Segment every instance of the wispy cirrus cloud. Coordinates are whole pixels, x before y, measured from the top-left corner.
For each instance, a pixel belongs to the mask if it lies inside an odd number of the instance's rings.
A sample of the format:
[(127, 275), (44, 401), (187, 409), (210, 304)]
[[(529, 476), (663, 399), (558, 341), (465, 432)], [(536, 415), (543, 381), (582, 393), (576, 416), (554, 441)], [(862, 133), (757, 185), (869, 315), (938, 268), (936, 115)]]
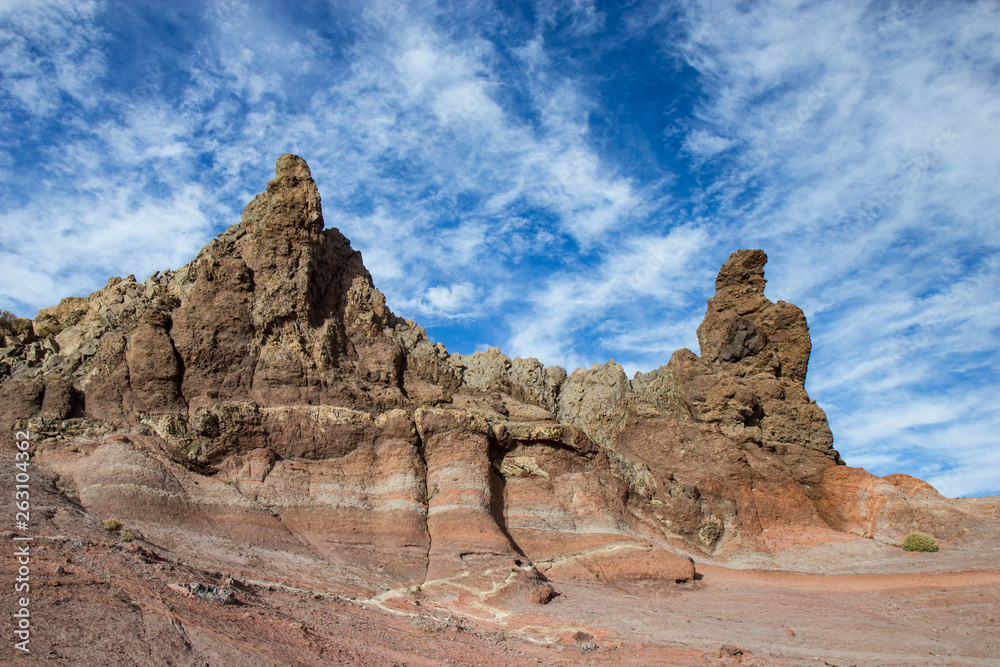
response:
[[(880, 473), (918, 461), (917, 472), (932, 476), (945, 467), (966, 474), (988, 463), (995, 435), (987, 435), (967, 449), (940, 442), (940, 434), (967, 430), (962, 425), (982, 420), (981, 400), (1000, 389), (996, 378), (983, 374), (998, 362), (996, 292), (1000, 230), (1000, 194), (989, 185), (1000, 167), (1000, 105), (996, 93), (998, 7), (989, 3), (857, 3), (773, 2), (738, 10), (720, 3), (698, 3), (687, 14), (689, 40), (679, 49), (699, 73), (705, 96), (696, 111), (698, 126), (684, 140), (698, 147), (704, 136), (725, 136), (734, 148), (715, 174), (701, 205), (726, 219), (746, 242), (769, 250), (771, 290), (802, 306), (810, 316), (815, 341), (809, 387), (828, 405), (840, 449), (848, 460), (873, 454)], [(997, 490), (997, 479), (982, 485), (987, 475), (976, 475), (978, 491)], [(996, 433), (984, 422), (982, 433)]]
[[(557, 273), (537, 288), (528, 300), (530, 306), (509, 342), (510, 353), (524, 357), (541, 355), (572, 370), (578, 366), (588, 366), (593, 354), (592, 341), (606, 345), (621, 338), (635, 340), (635, 325), (648, 325), (645, 315), (659, 313), (654, 304), (668, 304), (679, 312), (688, 304), (690, 285), (686, 280), (700, 265), (699, 255), (706, 245), (706, 231), (696, 227), (676, 227), (664, 236), (632, 238), (615, 251), (602, 256), (601, 261), (584, 272), (576, 270)], [(669, 334), (667, 346), (673, 349), (693, 344), (694, 331), (654, 329), (659, 336), (651, 335), (648, 329), (640, 336), (642, 349), (656, 345), (663, 354), (663, 334)], [(618, 349), (627, 354), (636, 350), (634, 344)], [(621, 360), (631, 367), (636, 366), (627, 357)]]
[(842, 453), (883, 473), (901, 470), (938, 481), (948, 493), (997, 492), (995, 422), (988, 403), (998, 391), (1000, 252), (997, 69), (1000, 65), (997, 6), (990, 3), (635, 2), (621, 7), (574, 0), (499, 7), (492, 3), (366, 2), (292, 7), (266, 1), (118, 5), (51, 1), (0, 4), (0, 229), (0, 300), (23, 314), (102, 286), (110, 274), (141, 276), (188, 261), (268, 181), (277, 154), (294, 151), (307, 159), (322, 193), (326, 222), (351, 238), (394, 310), (421, 323), (456, 352), (486, 344), (571, 367), (614, 357), (631, 372), (661, 365), (678, 346), (692, 346), (717, 267), (738, 247), (762, 247), (769, 253), (769, 296), (799, 304), (809, 317), (815, 344), (808, 388), (828, 413)]
[(104, 71), (106, 63), (99, 44), (107, 39), (107, 34), (93, 23), (97, 2), (64, 2), (60, 1), (24, 2), (6, 2), (0, 11), (6, 29), (0, 39), (0, 93), (9, 102), (6, 106), (42, 119), (57, 113), (66, 102), (92, 108), (98, 104), (99, 92), (92, 84)]

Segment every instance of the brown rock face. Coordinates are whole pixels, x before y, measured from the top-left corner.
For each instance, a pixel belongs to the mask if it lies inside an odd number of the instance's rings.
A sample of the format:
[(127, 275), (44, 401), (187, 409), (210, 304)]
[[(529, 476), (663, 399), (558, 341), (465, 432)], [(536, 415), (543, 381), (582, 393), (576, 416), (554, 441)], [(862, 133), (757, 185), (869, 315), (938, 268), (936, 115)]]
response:
[[(739, 250), (723, 265), (698, 334), (702, 356), (680, 349), (665, 366), (629, 379), (614, 361), (567, 373), (530, 359), (510, 359), (496, 349), (465, 356), (450, 353), (413, 322), (394, 317), (351, 244), (335, 229), (324, 229), (319, 193), (303, 159), (283, 154), (265, 191), (248, 204), (240, 221), (213, 239), (189, 265), (145, 280), (115, 278), (87, 298), (72, 298), (39, 313), (32, 336), (5, 337), (0, 367), (0, 430), (10, 445), (14, 428), (35, 432), (37, 462), (57, 474), (66, 494), (97, 515), (116, 514), (178, 553), (201, 538), (213, 545), (210, 557), (190, 550), (190, 558), (252, 577), (295, 564), (294, 583), (351, 595), (366, 594), (383, 606), (417, 591), (462, 605), (542, 604), (557, 594), (559, 582), (592, 576), (616, 588), (694, 579), (694, 565), (676, 550), (716, 553), (767, 551), (859, 536), (891, 540), (914, 524), (931, 525), (946, 501), (917, 480), (875, 477), (842, 465), (824, 415), (803, 389), (811, 344), (805, 317), (797, 307), (765, 298), (762, 250)], [(958, 510), (944, 523), (961, 525)]]
[(139, 405), (147, 412), (181, 411), (186, 407), (180, 392), (182, 373), (181, 361), (169, 335), (170, 319), (168, 315), (156, 309), (147, 309), (140, 318), (140, 324), (129, 337), (126, 352), (126, 361), (131, 388)]
[(717, 422), (730, 434), (735, 435), (749, 429), (752, 437), (768, 443), (797, 444), (837, 455), (832, 449), (833, 438), (822, 410), (809, 399), (804, 390), (811, 341), (805, 317), (799, 307), (780, 301), (774, 304), (764, 296), (766, 254), (760, 250), (741, 250), (732, 254), (720, 270), (716, 283), (716, 293), (708, 302), (705, 319), (697, 330), (704, 368), (681, 370), (690, 380), (689, 404), (700, 420)]

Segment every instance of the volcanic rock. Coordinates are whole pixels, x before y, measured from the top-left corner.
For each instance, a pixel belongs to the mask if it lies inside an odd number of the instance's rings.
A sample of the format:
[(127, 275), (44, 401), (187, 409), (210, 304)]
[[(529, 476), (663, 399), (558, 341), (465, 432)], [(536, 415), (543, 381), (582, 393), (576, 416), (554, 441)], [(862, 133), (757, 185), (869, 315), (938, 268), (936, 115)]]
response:
[[(269, 575), (339, 594), (379, 596), (379, 605), (400, 605), (415, 594), (465, 604), (541, 603), (559, 592), (559, 578), (596, 580), (617, 587), (694, 581), (696, 567), (684, 554), (768, 553), (791, 547), (864, 537), (893, 541), (916, 525), (946, 537), (967, 530), (967, 510), (951, 505), (919, 480), (898, 476), (882, 479), (842, 464), (823, 411), (804, 390), (811, 341), (802, 310), (764, 296), (764, 252), (740, 249), (722, 266), (699, 333), (700, 355), (681, 349), (664, 366), (629, 379), (614, 361), (569, 373), (531, 359), (509, 359), (495, 348), (469, 355), (450, 354), (418, 325), (391, 313), (357, 252), (337, 229), (324, 228), (320, 197), (305, 161), (283, 154), (266, 189), (246, 206), (241, 220), (214, 238), (188, 265), (145, 280), (112, 278), (100, 291), (41, 310), (34, 323), (35, 340), (11, 340), (0, 359), (0, 434), (11, 447), (14, 430), (32, 430), (36, 462), (54, 472), (66, 494), (95, 516), (117, 515), (163, 547), (244, 576)], [(210, 538), (211, 553), (186, 546)]]

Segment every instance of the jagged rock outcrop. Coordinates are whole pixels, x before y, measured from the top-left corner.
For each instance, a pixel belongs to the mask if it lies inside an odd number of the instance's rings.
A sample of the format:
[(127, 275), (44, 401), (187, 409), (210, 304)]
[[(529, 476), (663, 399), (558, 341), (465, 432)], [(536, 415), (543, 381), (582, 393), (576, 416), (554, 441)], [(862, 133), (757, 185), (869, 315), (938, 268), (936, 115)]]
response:
[(54, 352), (37, 361), (27, 357), (12, 367), (12, 380), (69, 376), (85, 396), (88, 415), (122, 424), (134, 424), (140, 413), (184, 412), (229, 401), (251, 401), (269, 405), (303, 403), (386, 408), (401, 405), (402, 343), (388, 332), (395, 321), (362, 264), (360, 255), (336, 229), (323, 229), (319, 194), (303, 160), (287, 154), (278, 161), (275, 179), (244, 209), (243, 220), (216, 237), (190, 264), (177, 271), (154, 275), (141, 286), (134, 278), (114, 279), (102, 290), (85, 299), (72, 298), (39, 313), (37, 327)]
[(600, 544), (618, 543), (658, 549), (634, 533), (622, 483), (605, 456), (582, 429), (556, 422), (557, 391), (566, 373), (531, 360), (509, 360), (497, 351), (461, 357), (430, 341), (421, 327), (392, 315), (350, 243), (336, 229), (324, 229), (319, 194), (303, 160), (286, 154), (277, 161), (275, 179), (245, 209), (241, 221), (217, 236), (184, 268), (151, 276), (144, 284), (116, 278), (87, 298), (71, 298), (38, 314), (39, 347), (16, 346), (1, 389), (6, 396), (2, 428), (31, 427), (40, 438), (36, 458), (59, 474), (68, 491), (90, 510), (119, 514), (166, 540), (178, 530), (212, 531), (231, 547), (226, 557), (239, 564), (247, 559), (244, 542), (267, 549), (312, 554), (337, 565), (337, 586), (360, 587), (411, 585), (492, 571), (506, 582), (499, 590), (545, 601), (552, 597), (531, 562)]
[(909, 482), (877, 478), (842, 465), (823, 413), (803, 389), (811, 344), (804, 314), (794, 306), (764, 297), (764, 252), (741, 249), (724, 264), (698, 334), (702, 355), (678, 350), (665, 366), (629, 379), (614, 361), (569, 373), (531, 359), (510, 359), (495, 348), (469, 355), (451, 354), (413, 322), (394, 316), (347, 238), (323, 225), (319, 194), (303, 159), (284, 154), (266, 190), (246, 206), (241, 221), (217, 236), (186, 266), (145, 280), (115, 278), (86, 298), (70, 298), (40, 312), (29, 335), (6, 336), (0, 360), (0, 433), (28, 427), (37, 435), (36, 460), (56, 472), (68, 493), (93, 512), (120, 514), (165, 541), (182, 545), (185, 530), (214, 534), (223, 558), (235, 568), (266, 567), (276, 550), (302, 559), (300, 578), (341, 591), (415, 586), (479, 585), (489, 598), (546, 601), (553, 595), (541, 571), (614, 572), (615, 585), (661, 576), (669, 581), (693, 578), (691, 563), (671, 551), (680, 547), (711, 553), (776, 549), (857, 535), (895, 538), (899, 524), (939, 511), (933, 496), (912, 503)]
[(741, 250), (732, 254), (720, 271), (716, 281), (716, 293), (708, 302), (705, 319), (698, 329), (701, 357), (683, 349), (675, 353), (666, 367), (637, 378), (634, 383), (642, 397), (662, 410), (679, 418), (718, 424), (723, 433), (735, 439), (748, 439), (770, 448), (802, 446), (827, 454), (835, 461), (839, 458), (832, 446), (833, 438), (823, 412), (806, 394), (804, 387), (811, 345), (808, 327), (803, 313), (796, 306), (780, 301), (774, 304), (764, 296), (766, 254), (759, 250)]

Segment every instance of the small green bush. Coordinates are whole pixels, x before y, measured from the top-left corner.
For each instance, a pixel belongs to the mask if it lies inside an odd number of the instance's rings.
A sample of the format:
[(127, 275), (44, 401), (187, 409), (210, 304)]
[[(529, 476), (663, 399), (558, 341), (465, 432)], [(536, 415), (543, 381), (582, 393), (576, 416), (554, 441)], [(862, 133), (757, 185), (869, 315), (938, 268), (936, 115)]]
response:
[(915, 531), (906, 536), (903, 541), (901, 546), (903, 550), (907, 551), (930, 552), (936, 552), (939, 550), (938, 543), (932, 535), (926, 533)]
[(117, 532), (121, 530), (124, 526), (124, 522), (116, 517), (112, 516), (104, 520), (102, 524), (105, 530), (112, 532)]
[(135, 535), (127, 530), (123, 530), (120, 535), (122, 542), (131, 542), (135, 539)]

